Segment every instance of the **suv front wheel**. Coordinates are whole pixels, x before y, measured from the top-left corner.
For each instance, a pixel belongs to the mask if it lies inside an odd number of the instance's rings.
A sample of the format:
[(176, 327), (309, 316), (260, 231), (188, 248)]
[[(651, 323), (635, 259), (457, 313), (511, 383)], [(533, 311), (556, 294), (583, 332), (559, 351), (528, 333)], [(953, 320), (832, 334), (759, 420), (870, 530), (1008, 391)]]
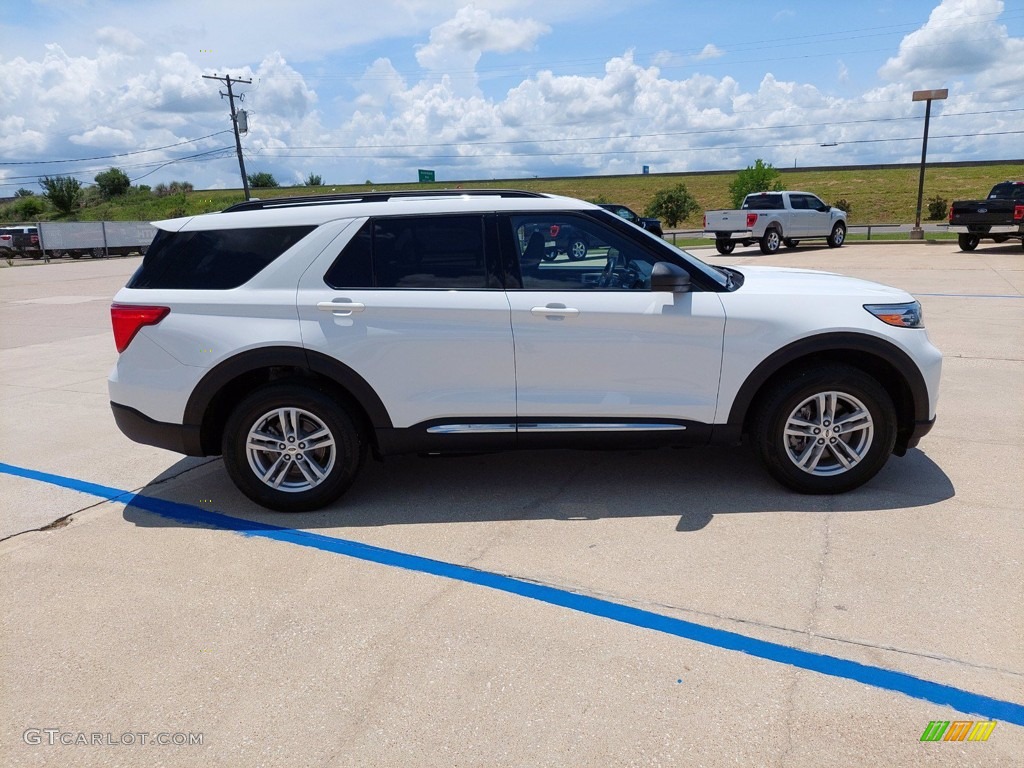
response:
[(777, 384), (763, 399), (753, 426), (753, 437), (762, 462), (773, 477), (787, 487), (804, 493), (833, 494), (848, 491), (868, 481), (883, 467), (892, 452), (896, 435), (896, 413), (891, 398), (876, 380), (859, 369), (843, 365), (820, 365), (806, 370)]
[(297, 384), (277, 384), (257, 391), (242, 401), (229, 418), (223, 435), (222, 451), (226, 468), (233, 481), (253, 502), (283, 512), (309, 511), (327, 505), (339, 497), (352, 483), (364, 459), (366, 448), (351, 418), (342, 406), (322, 393)]

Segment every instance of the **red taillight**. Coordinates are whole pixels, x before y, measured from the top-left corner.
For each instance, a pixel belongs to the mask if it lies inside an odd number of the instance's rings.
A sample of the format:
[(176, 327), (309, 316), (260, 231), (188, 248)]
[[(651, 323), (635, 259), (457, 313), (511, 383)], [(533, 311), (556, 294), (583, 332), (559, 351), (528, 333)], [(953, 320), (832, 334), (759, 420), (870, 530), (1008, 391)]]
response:
[(705, 228), (706, 230), (706, 213), (702, 218), (702, 228)]
[(118, 353), (123, 352), (128, 346), (142, 327), (159, 323), (170, 311), (170, 307), (111, 304), (111, 316), (115, 343)]
[(1020, 221), (1024, 220), (1024, 205), (1015, 205), (1014, 212), (1014, 221)]
[(557, 238), (558, 234), (560, 230), (560, 226), (556, 224), (551, 225), (549, 230), (551, 238)]
[(952, 222), (954, 214), (953, 212), (953, 208), (954, 207), (950, 206), (948, 217), (949, 222)]
[(757, 220), (759, 214), (753, 213), (748, 213), (746, 217), (746, 227), (753, 227)]

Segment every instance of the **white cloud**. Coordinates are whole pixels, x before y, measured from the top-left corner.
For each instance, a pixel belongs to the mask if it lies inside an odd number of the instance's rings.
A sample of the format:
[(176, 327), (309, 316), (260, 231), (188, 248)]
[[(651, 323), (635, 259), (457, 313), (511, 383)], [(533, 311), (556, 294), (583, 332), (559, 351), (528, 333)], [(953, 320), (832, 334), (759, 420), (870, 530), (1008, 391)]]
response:
[(113, 148), (118, 149), (132, 148), (136, 146), (133, 135), (130, 131), (106, 126), (98, 126), (83, 133), (70, 136), (69, 140), (76, 145)]
[(712, 43), (708, 43), (695, 57), (696, 60), (700, 61), (717, 58), (725, 55), (725, 52)]
[(138, 53), (145, 48), (145, 42), (128, 29), (110, 26), (106, 26), (96, 31), (95, 36), (97, 42), (101, 48), (130, 55)]
[(431, 29), (429, 42), (416, 50), (416, 60), (425, 68), (433, 71), (456, 72), (474, 69), (482, 54), (487, 52), (506, 53), (533, 49), (538, 38), (551, 31), (549, 27), (532, 19), (516, 19), (492, 16), (488, 11), (469, 5), (460, 9), (453, 18)]
[[(1009, 61), (1006, 55), (1009, 38), (1005, 26), (997, 23), (996, 17), (1003, 11), (1003, 0), (943, 0), (931, 13), (928, 20), (922, 27), (903, 38), (897, 55), (889, 59), (878, 71), (883, 79), (921, 84), (930, 81), (964, 77), (982, 72), (999, 61)], [(933, 83), (933, 87), (941, 87), (942, 83)]]

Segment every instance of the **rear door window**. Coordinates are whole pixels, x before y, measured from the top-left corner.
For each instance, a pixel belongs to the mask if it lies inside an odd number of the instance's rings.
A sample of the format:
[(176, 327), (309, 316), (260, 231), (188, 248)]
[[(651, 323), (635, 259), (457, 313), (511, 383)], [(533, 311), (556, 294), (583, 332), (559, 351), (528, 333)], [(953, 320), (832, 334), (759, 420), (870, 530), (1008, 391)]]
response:
[(488, 258), (486, 219), (480, 215), (440, 215), (434, 216), (385, 217), (368, 220), (345, 246), (323, 278), (334, 289), (353, 288), (474, 290), (502, 287), (501, 279)]

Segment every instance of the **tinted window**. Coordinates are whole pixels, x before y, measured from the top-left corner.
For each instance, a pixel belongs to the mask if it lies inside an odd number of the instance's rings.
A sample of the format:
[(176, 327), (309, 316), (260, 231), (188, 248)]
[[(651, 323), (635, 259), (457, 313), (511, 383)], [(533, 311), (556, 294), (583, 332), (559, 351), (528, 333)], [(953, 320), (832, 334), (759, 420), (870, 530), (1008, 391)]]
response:
[(284, 252), (313, 230), (313, 226), (169, 232), (160, 230), (147, 251), (142, 264), (126, 285), (130, 288), (149, 288), (219, 290), (238, 287), (251, 279)]
[(482, 289), (488, 287), (484, 243), (484, 220), (480, 215), (454, 216), (388, 217), (368, 221), (344, 248), (325, 276), (325, 282), (333, 288), (367, 288)]
[(996, 185), (992, 190), (988, 199), (1024, 199), (1024, 184), (1016, 183), (1002, 183)]
[(780, 194), (760, 194), (752, 196), (748, 196), (744, 201), (741, 209), (780, 210), (784, 208), (782, 197)]

